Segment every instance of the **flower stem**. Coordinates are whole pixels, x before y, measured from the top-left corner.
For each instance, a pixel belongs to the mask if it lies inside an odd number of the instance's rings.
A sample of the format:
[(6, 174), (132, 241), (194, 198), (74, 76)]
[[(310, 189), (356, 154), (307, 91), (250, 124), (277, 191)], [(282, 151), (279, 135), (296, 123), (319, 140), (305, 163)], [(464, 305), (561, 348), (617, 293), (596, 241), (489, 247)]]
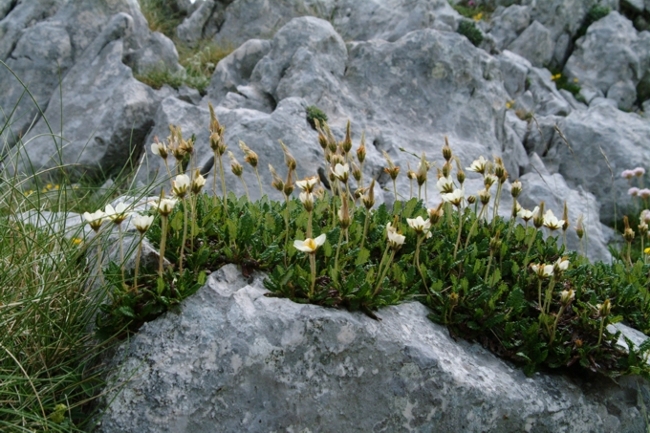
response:
[(124, 252), (123, 237), (122, 228), (121, 224), (118, 224), (119, 237), (120, 253), (120, 267), (122, 278), (122, 282), (124, 287), (126, 287), (125, 275), (124, 256)]
[(167, 216), (161, 216), (162, 221), (161, 228), (162, 233), (161, 235), (161, 239), (159, 255), (160, 255), (159, 260), (159, 277), (162, 278), (163, 274), (163, 266), (165, 250), (166, 237), (167, 233)]
[(341, 247), (343, 236), (345, 230), (341, 230), (338, 241), (336, 254), (335, 257), (334, 267), (336, 275), (338, 275), (338, 265), (339, 255)]
[(462, 231), (463, 219), (464, 219), (460, 207), (458, 207), (459, 222), (458, 229), (458, 234), (454, 250), (453, 258), (455, 261), (457, 254), (458, 248), (461, 238)]
[(487, 281), (493, 258), (494, 254), (492, 250), (490, 250), (490, 253), (488, 263), (486, 269), (485, 275), (484, 277), (484, 281), (488, 282)]
[(136, 255), (135, 262), (134, 281), (133, 288), (136, 294), (138, 291), (138, 287), (137, 282), (139, 270), (140, 261), (141, 257), (142, 249), (143, 234), (141, 234)]
[(183, 220), (183, 226), (182, 241), (180, 246), (179, 261), (179, 272), (182, 276), (183, 270), (183, 265), (184, 257), (185, 245), (187, 234), (187, 222), (188, 220), (187, 205), (186, 201), (183, 205), (184, 216)]
[(422, 271), (420, 264), (420, 247), (424, 238), (424, 234), (420, 235), (418, 235), (417, 244), (416, 243), (415, 261), (414, 263), (422, 279), (423, 285), (428, 293), (432, 295), (432, 294), (426, 282), (426, 279)]
[(605, 317), (602, 317), (601, 319), (601, 323), (599, 332), (599, 336), (597, 344), (597, 346), (600, 346), (602, 340), (603, 330), (604, 332)]
[(390, 267), (390, 263), (392, 262), (395, 255), (396, 250), (392, 249), (390, 257), (386, 263), (378, 280), (375, 288), (373, 293), (373, 297), (377, 295), (381, 287), (381, 284), (387, 273)]
[(315, 253), (310, 253), (309, 256), (311, 272), (312, 279), (310, 289), (309, 297), (311, 300), (314, 296), (315, 292), (316, 268)]
[(363, 233), (361, 242), (360, 251), (363, 249), (365, 242), (366, 239), (369, 222), (369, 220), (370, 210), (366, 209), (366, 217), (365, 217)]
[(562, 305), (557, 315), (553, 324), (551, 333), (550, 335), (549, 344), (550, 346), (553, 342), (555, 337), (557, 327), (559, 320), (565, 309), (565, 305)]
[(254, 167), (255, 172), (257, 179), (260, 191), (260, 200), (263, 196), (263, 192), (261, 180), (259, 174), (257, 167)]

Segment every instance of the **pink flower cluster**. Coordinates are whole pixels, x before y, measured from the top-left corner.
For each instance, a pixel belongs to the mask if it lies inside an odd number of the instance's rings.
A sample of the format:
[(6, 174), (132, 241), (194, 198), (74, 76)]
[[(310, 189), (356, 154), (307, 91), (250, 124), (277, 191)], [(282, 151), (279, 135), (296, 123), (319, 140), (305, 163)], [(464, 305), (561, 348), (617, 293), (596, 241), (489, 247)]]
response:
[(635, 197), (639, 197), (643, 199), (650, 198), (650, 189), (646, 188), (641, 189), (636, 187), (632, 187), (628, 189), (628, 195)]
[(623, 170), (622, 174), (621, 172), (621, 177), (625, 178), (625, 179), (629, 180), (635, 177), (642, 177), (645, 173), (645, 169), (642, 167), (635, 167), (637, 168)]

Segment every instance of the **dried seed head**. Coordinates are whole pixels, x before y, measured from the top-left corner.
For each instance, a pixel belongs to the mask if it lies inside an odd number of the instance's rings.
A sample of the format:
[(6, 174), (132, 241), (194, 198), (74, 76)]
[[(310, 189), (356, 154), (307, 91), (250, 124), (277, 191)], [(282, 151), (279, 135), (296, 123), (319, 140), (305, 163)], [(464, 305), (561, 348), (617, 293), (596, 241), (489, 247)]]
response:
[(292, 193), (294, 189), (293, 176), (293, 170), (289, 169), (287, 176), (287, 179), (284, 184), (284, 187), (283, 191), (286, 196), (290, 196)]
[(242, 175), (243, 171), (243, 167), (236, 159), (233, 153), (229, 151), (228, 155), (231, 161), (231, 169), (232, 173), (239, 177)]
[(580, 240), (581, 239), (582, 239), (584, 235), (584, 216), (581, 214), (578, 218), (576, 226), (576, 233)]
[(445, 160), (448, 162), (450, 161), (453, 155), (453, 154), (448, 142), (448, 139), (445, 135), (444, 139), (445, 143), (442, 149), (442, 153)]
[(628, 217), (624, 215), (623, 220), (625, 229), (623, 235), (624, 239), (630, 244), (633, 240), (635, 236), (634, 232), (631, 228), (629, 224)]
[(295, 158), (290, 154), (289, 150), (285, 144), (280, 140), (280, 144), (284, 153), (285, 159), (285, 163), (289, 171), (295, 170), (297, 166), (297, 164)]
[(609, 299), (607, 299), (602, 303), (604, 304), (598, 304), (597, 307), (599, 311), (599, 315), (604, 318), (605, 317), (606, 317), (610, 314), (611, 310), (611, 303)]
[(537, 229), (541, 228), (544, 224), (544, 207), (545, 205), (543, 200), (541, 203), (540, 201), (539, 209), (533, 219), (533, 223), (534, 225)]
[(366, 156), (365, 137), (365, 133), (362, 133), (360, 145), (356, 152), (359, 163), (362, 164), (365, 160)]
[(370, 185), (365, 192), (365, 193), (361, 198), (362, 201), (367, 210), (369, 210), (373, 207), (375, 203), (374, 190), (375, 180), (373, 179), (370, 184)]
[(443, 177), (449, 177), (453, 168), (451, 164), (452, 163), (447, 162), (443, 165), (442, 170)]
[(511, 187), (511, 193), (512, 197), (516, 199), (519, 196), (523, 189), (522, 184), (519, 180), (515, 180), (512, 184)]
[(345, 154), (346, 155), (349, 153), (352, 147), (351, 130), (351, 124), (349, 120), (348, 121), (346, 127), (346, 134), (344, 139), (341, 143), (341, 147)]
[(272, 165), (270, 163), (269, 165), (269, 170), (271, 173), (273, 178), (272, 185), (275, 189), (279, 191), (284, 193), (284, 182), (279, 176)]
[(395, 165), (390, 157), (386, 151), (382, 151), (383, 155), (386, 160), (388, 164), (388, 167), (385, 167), (384, 170), (391, 178), (392, 180), (396, 179), (399, 173), (400, 169), (400, 167)]
[(245, 162), (252, 166), (254, 168), (256, 168), (258, 164), (258, 155), (247, 146), (243, 141), (239, 141), (239, 144), (240, 148), (244, 153), (244, 158)]
[(427, 210), (429, 217), (429, 219), (432, 225), (436, 225), (442, 218), (444, 215), (443, 203), (440, 203), (437, 208), (431, 208)]
[(427, 176), (430, 166), (425, 157), (424, 151), (420, 160), (416, 174), (416, 178), (419, 186), (423, 185), (427, 180)]
[(361, 180), (362, 176), (362, 172), (359, 166), (354, 162), (352, 162), (352, 174), (356, 182), (359, 183)]
[(351, 218), (349, 208), (349, 201), (347, 193), (343, 192), (341, 195), (341, 208), (338, 210), (339, 224), (340, 227), (345, 230), (350, 226), (351, 222)]
[(564, 203), (562, 220), (564, 221), (562, 228), (562, 229), (565, 233), (569, 227), (570, 223), (569, 224), (568, 207), (566, 201)]
[(452, 307), (457, 305), (459, 300), (459, 296), (458, 293), (453, 292), (449, 294), (449, 302)]

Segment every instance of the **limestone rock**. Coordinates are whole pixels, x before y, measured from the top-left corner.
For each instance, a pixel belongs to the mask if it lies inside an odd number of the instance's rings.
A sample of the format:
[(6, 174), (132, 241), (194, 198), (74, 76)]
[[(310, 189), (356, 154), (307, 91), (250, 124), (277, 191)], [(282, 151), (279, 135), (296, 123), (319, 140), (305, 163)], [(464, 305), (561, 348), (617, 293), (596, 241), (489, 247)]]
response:
[(268, 53), (272, 44), (268, 41), (256, 39), (251, 39), (243, 44), (238, 48), (219, 62), (212, 76), (210, 84), (207, 91), (208, 98), (218, 104), (221, 100), (229, 92), (236, 92), (238, 86), (247, 84), (257, 63)]
[(508, 47), (508, 49), (526, 58), (531, 62), (533, 66), (540, 67), (547, 66), (552, 59), (555, 45), (549, 30), (537, 21), (533, 21), (531, 25), (527, 27), (525, 31), (518, 36)]
[[(2, 134), (10, 145), (16, 142), (20, 136), (24, 135), (31, 123), (40, 116), (39, 108), (44, 111), (61, 78), (73, 64), (73, 51), (69, 36), (62, 22), (42, 21), (24, 31), (12, 52), (11, 56), (6, 62), (9, 69), (0, 66), (0, 107), (3, 107), (3, 116), (9, 116), (14, 109), (9, 128)], [(31, 95), (25, 93), (25, 86)]]
[(594, 88), (606, 94), (611, 87), (618, 82), (631, 82), (634, 87), (640, 80), (645, 72), (643, 68), (647, 61), (647, 48), (643, 47), (631, 22), (626, 18), (614, 11), (589, 27), (585, 36), (577, 41), (575, 50), (569, 58), (563, 72), (570, 78), (579, 78), (581, 86)]
[(174, 311), (144, 325), (136, 336), (122, 346), (114, 358), (115, 372), (109, 379), (108, 395), (102, 396), (107, 405), (98, 423), (96, 433), (250, 431), (339, 431), (344, 432), (393, 431), (518, 431), (555, 432), (569, 429), (574, 432), (605, 431), (644, 432), (645, 425), (637, 395), (644, 399), (646, 383), (637, 378), (623, 378), (617, 382), (598, 378), (590, 380), (538, 374), (528, 379), (522, 372), (475, 344), (453, 340), (445, 329), (427, 319), (428, 310), (417, 302), (381, 309), (379, 322), (360, 314), (294, 303), (286, 299), (266, 297), (260, 275), (246, 281), (232, 264), (210, 275), (206, 285)]
[(501, 14), (496, 12), (492, 17), (489, 33), (494, 39), (498, 49), (504, 49), (514, 41), (530, 24), (530, 8), (520, 5), (513, 5), (501, 10)]
[(629, 81), (619, 81), (613, 84), (607, 91), (607, 98), (614, 101), (619, 109), (629, 111), (632, 109), (633, 105), (637, 98), (635, 86), (632, 81), (628, 80)]
[(21, 37), (24, 29), (55, 14), (60, 7), (68, 0), (35, 0), (31, 1), (24, 1), (14, 4), (13, 0), (2, 6), (6, 14), (0, 18), (0, 60), (6, 60), (11, 53), (17, 42)]
[(592, 102), (588, 110), (571, 112), (566, 118), (559, 119), (558, 126), (568, 143), (556, 132), (553, 136), (550, 147), (544, 160), (558, 165), (558, 172), (563, 175), (568, 185), (574, 189), (581, 185), (588, 191), (594, 194), (601, 206), (601, 221), (612, 224), (615, 216), (622, 218), (622, 210), (632, 208), (636, 205), (626, 191), (631, 186), (628, 181), (620, 177), (620, 173), (625, 169), (637, 167), (650, 167), (650, 126), (647, 121), (635, 114), (622, 112), (608, 104), (596, 105)]
[[(45, 118), (53, 121), (49, 125), (43, 120), (39, 121), (25, 138), (29, 145), (19, 149), (23, 158), (19, 163), (19, 171), (37, 170), (63, 164), (69, 166), (73, 176), (86, 171), (90, 174), (109, 173), (114, 169), (122, 167), (125, 161), (135, 149), (132, 143), (139, 143), (149, 130), (156, 100), (153, 90), (134, 79), (131, 69), (122, 63), (124, 52), (123, 36), (134, 23), (129, 15), (122, 13), (114, 16), (102, 32), (86, 49), (66, 75), (61, 84), (62, 102), (57, 91), (51, 99), (45, 112)], [(65, 147), (61, 150), (52, 134), (64, 136)], [(58, 121), (62, 119), (62, 130)]]

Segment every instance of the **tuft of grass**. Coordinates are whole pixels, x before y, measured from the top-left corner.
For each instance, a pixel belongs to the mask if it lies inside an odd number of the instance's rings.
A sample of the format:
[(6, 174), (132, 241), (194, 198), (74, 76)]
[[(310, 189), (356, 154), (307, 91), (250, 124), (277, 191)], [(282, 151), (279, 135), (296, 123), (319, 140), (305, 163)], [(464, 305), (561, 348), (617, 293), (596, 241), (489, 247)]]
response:
[(150, 70), (134, 76), (140, 81), (156, 89), (160, 88), (166, 84), (176, 89), (184, 85), (196, 89), (204, 96), (217, 63), (233, 51), (233, 47), (229, 45), (220, 45), (208, 39), (203, 39), (191, 45), (179, 40), (176, 34), (176, 29), (186, 16), (179, 11), (174, 9), (170, 2), (162, 0), (140, 0), (141, 8), (151, 30), (161, 32), (173, 41), (179, 54), (179, 63), (185, 68), (184, 72), (173, 72), (166, 68), (159, 68)]

